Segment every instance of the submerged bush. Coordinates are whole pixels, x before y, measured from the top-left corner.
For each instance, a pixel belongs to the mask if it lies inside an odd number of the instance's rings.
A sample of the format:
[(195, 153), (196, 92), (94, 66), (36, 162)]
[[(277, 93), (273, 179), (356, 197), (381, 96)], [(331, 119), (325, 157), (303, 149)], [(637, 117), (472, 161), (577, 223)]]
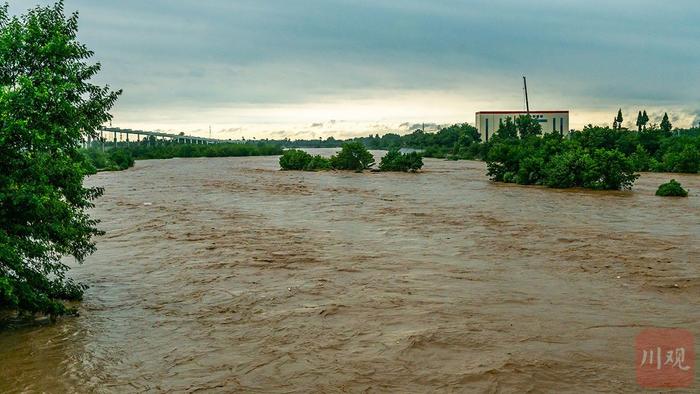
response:
[(339, 170), (352, 170), (360, 172), (372, 166), (375, 162), (373, 156), (361, 142), (350, 142), (342, 145), (341, 151), (330, 158), (332, 168)]
[(549, 187), (558, 188), (570, 188), (584, 185), (584, 176), (595, 164), (589, 154), (580, 149), (574, 149), (559, 154), (555, 156), (548, 162), (544, 171), (545, 175), (544, 184)]
[(313, 158), (310, 154), (304, 151), (295, 149), (291, 149), (285, 151), (279, 160), (280, 165), (283, 170), (304, 170)]
[(107, 155), (103, 151), (96, 149), (87, 149), (82, 152), (87, 162), (94, 167), (92, 172), (102, 170), (108, 168), (111, 164), (109, 159)]
[(309, 161), (304, 168), (305, 171), (312, 171), (331, 170), (331, 162), (329, 158), (326, 158), (320, 155), (314, 155)]
[(414, 152), (403, 154), (397, 150), (390, 150), (381, 160), (379, 167), (379, 171), (392, 171), (415, 172), (423, 167), (422, 156), (416, 152)]
[(109, 158), (116, 168), (109, 168), (116, 170), (124, 170), (129, 168), (133, 166), (135, 161), (133, 156), (130, 151), (123, 149), (113, 149), (109, 151)]
[(688, 197), (688, 191), (683, 188), (680, 183), (673, 179), (670, 182), (660, 185), (656, 193), (657, 196), (667, 196)]
[(93, 149), (87, 149), (82, 151), (89, 173), (93, 173), (99, 171), (118, 171), (127, 169), (133, 167), (135, 160), (130, 150), (126, 149), (111, 149), (105, 152), (99, 149)]
[(374, 158), (364, 145), (358, 142), (353, 142), (344, 144), (340, 152), (330, 158), (326, 158), (320, 155), (313, 156), (304, 151), (295, 149), (286, 150), (280, 158), (280, 165), (283, 170), (293, 170), (316, 171), (336, 169), (337, 170), (350, 170), (361, 171), (368, 168), (374, 164)]
[(596, 149), (591, 155), (593, 165), (586, 168), (583, 178), (584, 182), (581, 186), (587, 188), (605, 190), (611, 190), (630, 189), (640, 175), (634, 173), (634, 163), (622, 153), (616, 149), (611, 150), (607, 149)]
[(584, 133), (572, 140), (566, 140), (557, 135), (548, 135), (541, 138), (531, 136), (524, 139), (506, 138), (495, 139), (487, 155), (487, 168), (492, 180), (500, 182), (512, 182), (522, 184), (539, 184), (557, 188), (581, 187), (594, 189), (609, 190), (630, 189), (638, 176), (634, 171), (638, 164), (619, 150), (601, 147), (606, 145), (598, 141), (594, 143), (589, 141), (591, 136)]

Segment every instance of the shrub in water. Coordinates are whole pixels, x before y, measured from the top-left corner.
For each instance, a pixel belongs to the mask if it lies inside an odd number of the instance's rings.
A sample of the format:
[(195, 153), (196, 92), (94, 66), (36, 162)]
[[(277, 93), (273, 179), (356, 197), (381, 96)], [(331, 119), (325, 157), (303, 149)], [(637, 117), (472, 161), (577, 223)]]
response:
[(312, 171), (331, 170), (331, 160), (320, 155), (317, 155), (312, 157), (310, 161), (307, 164), (304, 169), (306, 171)]
[(334, 169), (343, 170), (347, 170), (362, 171), (369, 168), (374, 164), (374, 160), (373, 156), (361, 142), (351, 142), (343, 144), (341, 151), (330, 159), (331, 165)]
[(310, 154), (301, 150), (292, 149), (285, 151), (279, 160), (280, 165), (283, 170), (304, 170), (313, 158)]
[(630, 189), (640, 175), (634, 173), (634, 165), (631, 160), (618, 150), (597, 149), (591, 154), (593, 166), (586, 168), (584, 175), (584, 182), (582, 186), (587, 188), (605, 190), (611, 190)]
[(487, 155), (487, 170), (492, 180), (502, 182), (513, 182), (521, 184), (541, 184), (549, 187), (562, 188), (581, 187), (594, 189), (611, 190), (630, 189), (638, 176), (634, 171), (636, 166), (635, 162), (618, 149), (594, 148), (603, 144), (577, 140), (590, 137), (589, 135), (570, 140), (563, 139), (558, 135), (554, 134), (541, 137), (528, 137), (524, 139), (498, 139), (494, 137), (494, 141)]
[(674, 179), (673, 178), (670, 182), (660, 185), (656, 193), (657, 196), (667, 196), (688, 197), (688, 191), (684, 189), (679, 182)]
[(132, 167), (134, 164), (134, 159), (130, 151), (123, 149), (113, 149), (109, 151), (109, 159), (113, 162), (116, 167), (116, 170), (123, 170)]
[(421, 155), (416, 152), (414, 152), (403, 154), (397, 150), (390, 150), (382, 159), (379, 166), (380, 171), (392, 171), (415, 172), (423, 167), (423, 163)]

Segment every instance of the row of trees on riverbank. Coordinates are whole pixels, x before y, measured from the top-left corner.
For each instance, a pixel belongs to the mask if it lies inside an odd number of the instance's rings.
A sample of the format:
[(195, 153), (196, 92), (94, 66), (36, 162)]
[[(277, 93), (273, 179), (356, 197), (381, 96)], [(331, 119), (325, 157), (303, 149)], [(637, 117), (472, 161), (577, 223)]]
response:
[(279, 145), (264, 143), (241, 143), (198, 145), (187, 144), (167, 143), (151, 146), (144, 144), (134, 144), (126, 147), (103, 150), (99, 148), (90, 148), (82, 150), (85, 160), (96, 171), (115, 171), (127, 169), (133, 166), (135, 160), (207, 157), (231, 157), (277, 155), (281, 155), (283, 151)]

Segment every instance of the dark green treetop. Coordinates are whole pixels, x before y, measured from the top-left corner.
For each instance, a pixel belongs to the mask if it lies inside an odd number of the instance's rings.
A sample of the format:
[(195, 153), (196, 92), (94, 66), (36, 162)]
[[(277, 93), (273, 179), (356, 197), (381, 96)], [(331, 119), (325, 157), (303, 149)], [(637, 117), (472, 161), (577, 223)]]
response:
[(618, 111), (617, 118), (616, 116), (615, 120), (617, 124), (617, 128), (621, 128), (622, 127), (623, 119), (624, 121), (621, 109), (621, 107)]
[(660, 125), (660, 128), (665, 132), (670, 132), (672, 129), (672, 125), (670, 121), (667, 113), (664, 113), (664, 115)]
[(542, 129), (541, 125), (538, 120), (529, 115), (524, 115), (516, 118), (515, 123), (519, 133), (520, 138), (525, 138), (531, 136), (536, 136), (542, 134)]
[(373, 156), (361, 142), (349, 142), (342, 145), (341, 152), (339, 152), (331, 158), (331, 165), (334, 169), (343, 170), (352, 170), (360, 172), (374, 165), (375, 161)]
[(518, 130), (516, 125), (511, 117), (507, 117), (500, 125), (498, 130), (496, 134), (497, 138), (509, 139), (513, 139), (518, 137)]
[(642, 130), (643, 123), (644, 124), (642, 112), (640, 110), (635, 124), (638, 128), (638, 132)]

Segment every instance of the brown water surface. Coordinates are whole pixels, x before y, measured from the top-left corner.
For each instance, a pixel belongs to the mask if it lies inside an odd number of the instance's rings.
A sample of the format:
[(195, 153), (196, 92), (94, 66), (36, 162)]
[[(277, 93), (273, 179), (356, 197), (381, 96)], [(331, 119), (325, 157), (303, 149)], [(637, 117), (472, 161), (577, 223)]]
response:
[[(94, 211), (107, 235), (98, 239), (98, 252), (71, 274), (90, 285), (79, 318), (66, 318), (53, 325), (0, 332), (0, 392), (94, 392), (193, 391), (231, 392), (388, 391), (622, 392), (635, 391), (634, 337), (646, 326), (681, 327), (700, 335), (700, 248), (700, 175), (643, 174), (632, 192), (596, 192), (494, 184), (487, 180), (482, 162), (428, 160), (421, 174), (280, 172), (275, 157), (142, 161), (128, 172), (96, 174), (87, 183), (107, 188)], [(688, 199), (654, 197), (655, 188), (673, 176), (692, 191)]]

